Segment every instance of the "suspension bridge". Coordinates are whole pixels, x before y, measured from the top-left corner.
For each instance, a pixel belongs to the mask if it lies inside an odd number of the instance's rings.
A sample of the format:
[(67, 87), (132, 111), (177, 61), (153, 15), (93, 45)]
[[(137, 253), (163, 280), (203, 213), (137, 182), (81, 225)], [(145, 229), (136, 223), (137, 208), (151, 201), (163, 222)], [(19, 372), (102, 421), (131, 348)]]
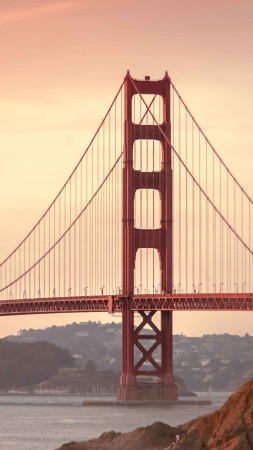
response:
[[(120, 400), (157, 399), (173, 400), (177, 398), (177, 388), (174, 382), (172, 362), (172, 311), (253, 311), (253, 299), (252, 200), (214, 148), (192, 114), (167, 74), (160, 80), (135, 80), (128, 72), (113, 101), (90, 143), (64, 185), (42, 216), (22, 241), (0, 265), (0, 316), (44, 313), (97, 312), (120, 313), (122, 317), (122, 372), (116, 398)], [(142, 377), (153, 377), (157, 382), (141, 384)], [(160, 360), (154, 359), (154, 351), (160, 347)]]

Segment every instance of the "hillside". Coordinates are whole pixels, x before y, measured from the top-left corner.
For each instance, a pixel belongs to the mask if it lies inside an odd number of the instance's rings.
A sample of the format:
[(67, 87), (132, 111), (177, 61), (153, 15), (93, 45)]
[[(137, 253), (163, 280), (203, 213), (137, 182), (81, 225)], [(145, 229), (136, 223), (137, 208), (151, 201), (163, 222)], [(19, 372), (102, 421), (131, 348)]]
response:
[[(198, 450), (201, 448), (216, 450), (252, 450), (253, 446), (253, 380), (251, 380), (236, 391), (220, 409), (206, 416), (194, 420), (179, 427), (174, 428), (159, 422), (144, 428), (142, 427), (128, 433), (117, 433), (113, 431), (102, 434), (99, 438), (80, 443), (73, 443), (65, 444), (57, 450), (165, 450), (169, 450), (175, 448), (179, 450)], [(179, 434), (179, 441), (175, 447), (175, 436)]]
[[(233, 391), (246, 381), (253, 377), (253, 337), (246, 334), (242, 337), (235, 335), (224, 334), (220, 335), (205, 335), (201, 337), (188, 337), (182, 334), (173, 336), (173, 355), (174, 373), (183, 379), (190, 390), (197, 391), (207, 391), (211, 385), (213, 391)], [(75, 323), (66, 326), (52, 327), (40, 330), (21, 330), (18, 336), (9, 336), (8, 341), (27, 342), (46, 341), (51, 342), (63, 348), (68, 348), (75, 359), (76, 363), (79, 367), (84, 367), (89, 360), (95, 361), (98, 371), (105, 371), (112, 370), (119, 373), (121, 366), (121, 324), (112, 323), (104, 324), (93, 322), (84, 322), (79, 324)], [(155, 353), (155, 358), (159, 359), (159, 349)]]
[[(70, 393), (83, 395), (106, 394), (115, 395), (115, 389), (118, 384), (120, 373), (112, 370), (108, 370), (98, 371), (96, 365), (92, 360), (88, 360), (84, 368), (77, 367), (75, 363), (75, 359), (70, 355), (70, 351), (59, 347), (54, 344), (46, 342), (38, 342), (28, 343), (12, 342), (5, 339), (0, 340), (0, 356), (1, 360), (0, 379), (0, 390), (6, 391), (13, 387), (18, 388), (28, 388), (28, 390), (33, 390), (34, 385), (40, 384), (40, 388), (52, 390), (58, 386)], [(181, 395), (189, 394), (183, 380), (176, 376), (176, 380)]]
[(1, 363), (0, 376), (0, 389), (8, 389), (14, 387), (24, 387), (34, 385), (54, 376), (63, 368), (70, 367), (75, 365), (75, 361), (68, 350), (60, 348), (51, 343), (45, 342), (28, 343), (10, 342), (3, 338), (0, 342), (0, 359)]
[(31, 329), (27, 330), (21, 330), (18, 336), (8, 336), (7, 339), (11, 341), (22, 342), (29, 342), (46, 341), (51, 342), (60, 347), (64, 348), (68, 348), (75, 359), (78, 366), (84, 367), (88, 360), (96, 361), (97, 370), (120, 370), (121, 364), (121, 325), (113, 323), (104, 325), (91, 321), (78, 324), (76, 323), (64, 326), (53, 326), (45, 329), (35, 330)]

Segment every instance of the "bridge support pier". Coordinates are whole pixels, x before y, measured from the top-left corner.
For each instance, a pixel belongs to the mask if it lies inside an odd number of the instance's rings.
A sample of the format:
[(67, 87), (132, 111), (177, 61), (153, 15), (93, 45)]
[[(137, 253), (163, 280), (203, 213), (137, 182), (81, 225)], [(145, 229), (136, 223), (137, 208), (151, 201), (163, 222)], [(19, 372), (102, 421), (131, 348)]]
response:
[[(122, 372), (120, 380), (120, 384), (117, 390), (117, 401), (173, 401), (178, 399), (178, 389), (174, 382), (172, 362), (172, 311), (156, 312), (152, 311), (146, 312), (141, 312), (142, 320), (138, 327), (134, 328), (134, 317), (130, 307), (124, 309), (122, 321), (123, 325), (122, 342)], [(160, 314), (161, 324), (159, 329), (152, 320), (153, 316)], [(134, 353), (135, 348), (141, 351), (142, 356), (139, 360), (135, 362)], [(160, 347), (160, 363), (155, 360), (153, 352)], [(148, 324), (152, 329), (152, 334), (145, 334), (144, 326)], [(147, 363), (153, 368), (146, 370), (142, 368)], [(145, 341), (146, 345), (142, 342)]]
[[(124, 126), (123, 172), (122, 181), (122, 269), (123, 304), (122, 319), (122, 371), (117, 396), (117, 400), (177, 400), (177, 389), (174, 383), (172, 363), (172, 311), (160, 312), (160, 327), (153, 321), (156, 311), (140, 311), (141, 322), (135, 329), (134, 324), (134, 313), (131, 306), (131, 301), (134, 290), (134, 282), (135, 260), (138, 249), (145, 248), (157, 249), (159, 255), (160, 263), (160, 284), (162, 293), (172, 293), (172, 169), (170, 140), (171, 139), (170, 100), (170, 80), (166, 72), (164, 79), (157, 81), (152, 81), (146, 76), (145, 81), (133, 80), (128, 72), (125, 79)], [(135, 228), (134, 206), (135, 194), (138, 189), (150, 189), (159, 191), (161, 207), (160, 228), (153, 229)], [(134, 165), (133, 148), (136, 140), (154, 140), (160, 141), (161, 149), (161, 164), (160, 171), (150, 171), (135, 170)], [(143, 119), (149, 111), (149, 106), (144, 104), (142, 94), (147, 94), (162, 97), (162, 123), (159, 127), (154, 119), (150, 125), (143, 125)], [(146, 111), (139, 123), (134, 123), (132, 115), (132, 100), (134, 95), (138, 95)], [(159, 361), (154, 356), (154, 351), (160, 348), (160, 356)], [(145, 332), (145, 325), (150, 327), (152, 334)], [(149, 382), (144, 383), (144, 379)]]

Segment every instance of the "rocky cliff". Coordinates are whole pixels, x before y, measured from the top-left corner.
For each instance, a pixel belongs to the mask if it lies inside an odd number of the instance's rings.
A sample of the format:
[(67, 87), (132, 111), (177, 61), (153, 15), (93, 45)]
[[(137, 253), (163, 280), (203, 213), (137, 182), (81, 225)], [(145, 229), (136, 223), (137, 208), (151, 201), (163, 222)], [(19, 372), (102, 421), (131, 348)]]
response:
[[(218, 450), (253, 450), (253, 379), (239, 388), (227, 401), (220, 409), (206, 416), (196, 419), (177, 428), (173, 428), (168, 425), (158, 422), (145, 428), (140, 428), (128, 433), (114, 433), (116, 432), (103, 433), (99, 438), (80, 443), (74, 443), (64, 444), (59, 450), (169, 450), (173, 448), (180, 450), (197, 450), (201, 449)], [(179, 435), (179, 442), (175, 445), (176, 435)]]
[(180, 448), (187, 449), (196, 450), (200, 448), (200, 442), (205, 442), (207, 449), (232, 450), (253, 450), (253, 379), (239, 388), (234, 394), (230, 396), (226, 403), (218, 410), (206, 416), (194, 420), (181, 426), (182, 436)]
[(174, 428), (160, 422), (157, 422), (147, 427), (140, 427), (129, 433), (116, 433), (113, 431), (104, 433), (97, 439), (90, 440), (85, 442), (77, 443), (72, 442), (68, 444), (65, 444), (57, 450), (152, 450), (162, 450), (175, 440), (175, 436), (179, 433), (179, 428)]

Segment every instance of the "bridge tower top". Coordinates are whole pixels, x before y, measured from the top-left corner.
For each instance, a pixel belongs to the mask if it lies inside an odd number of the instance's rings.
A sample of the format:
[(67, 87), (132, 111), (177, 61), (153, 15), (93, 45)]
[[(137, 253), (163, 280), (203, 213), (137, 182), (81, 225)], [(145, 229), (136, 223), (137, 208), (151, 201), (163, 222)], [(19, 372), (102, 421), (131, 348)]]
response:
[[(128, 71), (124, 83), (124, 96), (125, 100), (124, 117), (124, 127), (123, 172), (122, 183), (123, 197), (122, 201), (123, 243), (123, 262), (122, 266), (123, 294), (132, 295), (134, 291), (134, 279), (135, 259), (137, 250), (141, 248), (154, 248), (158, 250), (160, 262), (160, 276), (161, 291), (167, 293), (172, 292), (172, 183), (171, 148), (169, 144), (171, 140), (170, 79), (167, 72), (162, 80), (153, 81), (147, 75), (144, 80), (133, 80)], [(135, 194), (138, 189), (154, 189), (159, 191), (161, 205), (160, 228), (156, 229), (135, 228), (134, 205)], [(142, 140), (149, 141), (155, 139), (161, 143), (161, 167), (160, 171), (147, 172), (134, 169), (134, 162), (133, 151), (135, 140)], [(163, 104), (162, 113), (162, 123), (159, 127), (155, 122), (150, 125), (143, 124), (143, 118), (149, 113), (149, 109), (156, 96), (161, 96)], [(133, 122), (133, 104), (132, 100), (134, 95), (138, 95), (144, 106), (145, 111), (139, 124)], [(145, 103), (144, 94), (150, 94), (154, 97), (149, 106)], [(162, 128), (163, 134), (159, 129)]]

